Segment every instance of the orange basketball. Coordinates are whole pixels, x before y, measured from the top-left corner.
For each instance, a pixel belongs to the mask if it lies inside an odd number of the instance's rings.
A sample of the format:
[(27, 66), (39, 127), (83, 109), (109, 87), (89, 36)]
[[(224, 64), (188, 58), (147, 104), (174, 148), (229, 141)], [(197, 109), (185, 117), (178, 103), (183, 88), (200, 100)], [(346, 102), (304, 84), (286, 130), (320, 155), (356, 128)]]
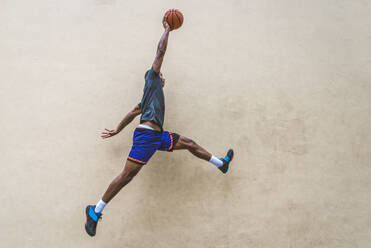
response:
[(182, 26), (183, 20), (183, 15), (179, 10), (175, 9), (169, 9), (165, 14), (166, 21), (167, 21), (171, 29), (172, 30), (177, 29)]

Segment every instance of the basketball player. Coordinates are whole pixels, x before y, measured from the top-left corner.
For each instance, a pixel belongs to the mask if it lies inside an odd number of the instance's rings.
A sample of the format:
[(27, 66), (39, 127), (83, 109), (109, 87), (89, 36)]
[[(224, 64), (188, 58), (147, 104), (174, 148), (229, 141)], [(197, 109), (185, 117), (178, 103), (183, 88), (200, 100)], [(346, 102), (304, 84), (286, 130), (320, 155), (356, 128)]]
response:
[(220, 159), (215, 157), (191, 139), (172, 132), (163, 131), (164, 114), (165, 110), (163, 88), (165, 83), (165, 79), (160, 71), (164, 56), (166, 51), (169, 34), (171, 29), (164, 17), (163, 24), (165, 30), (159, 42), (155, 59), (151, 68), (145, 74), (145, 83), (143, 96), (141, 102), (132, 109), (123, 119), (115, 130), (111, 130), (105, 129), (101, 136), (103, 139), (111, 137), (117, 134), (137, 116), (141, 114), (140, 123), (134, 132), (133, 139), (133, 145), (126, 162), (124, 169), (111, 183), (101, 199), (96, 205), (88, 205), (86, 208), (86, 219), (85, 228), (87, 233), (92, 237), (96, 234), (97, 221), (101, 218), (103, 209), (122, 188), (132, 180), (157, 150), (166, 151), (180, 150), (185, 149), (189, 151), (198, 158), (208, 161), (217, 167), (223, 173), (228, 173), (229, 165), (233, 158), (233, 151), (231, 148), (225, 157)]

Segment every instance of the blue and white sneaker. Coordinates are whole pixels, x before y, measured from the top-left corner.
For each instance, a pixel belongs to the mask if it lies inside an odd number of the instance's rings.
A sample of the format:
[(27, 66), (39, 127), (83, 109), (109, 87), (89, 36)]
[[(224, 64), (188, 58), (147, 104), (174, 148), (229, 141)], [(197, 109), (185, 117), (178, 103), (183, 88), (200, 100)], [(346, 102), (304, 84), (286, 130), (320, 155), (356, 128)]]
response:
[(221, 158), (219, 159), (223, 161), (223, 165), (221, 167), (217, 167), (225, 174), (227, 173), (229, 169), (229, 165), (230, 163), (233, 159), (234, 154), (233, 149), (229, 149), (226, 156), (223, 158)]
[(95, 205), (88, 205), (86, 208), (86, 218), (85, 229), (87, 233), (91, 236), (95, 236), (96, 232), (96, 228), (97, 226), (98, 220), (102, 218), (102, 214), (101, 213), (97, 213), (94, 211), (95, 207)]

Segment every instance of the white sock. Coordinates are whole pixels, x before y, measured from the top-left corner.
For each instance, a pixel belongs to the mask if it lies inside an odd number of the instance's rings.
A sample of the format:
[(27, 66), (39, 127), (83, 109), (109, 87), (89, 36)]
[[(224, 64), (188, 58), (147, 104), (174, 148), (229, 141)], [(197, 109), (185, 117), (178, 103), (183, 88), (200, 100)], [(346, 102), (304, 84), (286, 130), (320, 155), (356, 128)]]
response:
[(101, 199), (96, 205), (94, 212), (95, 211), (97, 213), (101, 213), (106, 205), (108, 204), (103, 201)]
[(210, 160), (208, 161), (210, 162), (216, 166), (217, 167), (221, 167), (223, 165), (223, 161), (219, 159), (214, 156), (211, 156)]

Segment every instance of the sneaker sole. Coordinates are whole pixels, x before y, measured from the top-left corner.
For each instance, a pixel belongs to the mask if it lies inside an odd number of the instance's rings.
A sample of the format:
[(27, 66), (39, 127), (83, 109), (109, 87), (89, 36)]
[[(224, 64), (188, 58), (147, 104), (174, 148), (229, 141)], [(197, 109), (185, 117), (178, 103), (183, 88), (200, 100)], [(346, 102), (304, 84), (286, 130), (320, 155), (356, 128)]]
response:
[(232, 155), (229, 162), (233, 162), (232, 161), (234, 157), (234, 153), (233, 149), (231, 149), (228, 151), (227, 155), (229, 152), (230, 151), (232, 151)]
[(89, 233), (88, 229), (87, 228), (87, 221), (89, 210), (89, 206), (87, 206), (86, 209), (85, 214), (86, 212), (86, 221), (84, 227), (85, 225), (85, 229), (88, 235), (92, 237), (96, 235), (94, 234)]

